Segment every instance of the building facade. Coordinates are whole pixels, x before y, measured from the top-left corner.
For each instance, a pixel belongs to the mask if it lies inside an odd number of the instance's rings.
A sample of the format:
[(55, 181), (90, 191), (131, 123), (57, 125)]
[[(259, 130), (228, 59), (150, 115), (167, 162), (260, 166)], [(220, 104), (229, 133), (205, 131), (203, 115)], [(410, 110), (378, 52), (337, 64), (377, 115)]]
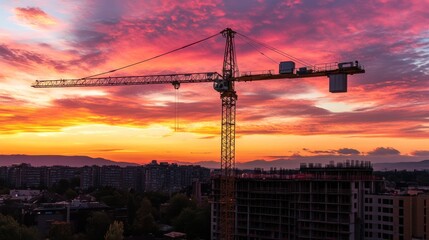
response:
[[(317, 165), (302, 165), (298, 174), (245, 174), (236, 178), (236, 194), (235, 233), (236, 239), (328, 239), (364, 239), (364, 222), (363, 205), (365, 194), (373, 194), (383, 189), (383, 181), (373, 176), (370, 162), (355, 162), (331, 164), (324, 167)], [(215, 177), (212, 182), (213, 190), (212, 217), (212, 239), (219, 239), (219, 178)]]
[(412, 200), (415, 196), (405, 195), (399, 195), (385, 194), (371, 195), (369, 194), (365, 196), (364, 205), (364, 235), (365, 239), (379, 239), (377, 240), (388, 239), (399, 240), (412, 239), (412, 221), (413, 223), (412, 215)]
[(11, 188), (21, 189), (26, 188), (40, 188), (53, 187), (62, 180), (74, 181), (80, 179), (80, 189), (87, 190), (91, 188), (108, 187), (112, 187), (120, 189), (133, 189), (139, 192), (148, 191), (171, 193), (177, 192), (187, 188), (191, 188), (193, 179), (197, 179), (201, 182), (206, 183), (210, 183), (210, 169), (192, 165), (188, 166), (181, 166), (176, 164), (160, 163), (154, 162), (141, 166), (133, 166), (121, 167), (113, 165), (99, 166), (70, 167), (66, 166), (34, 167), (28, 164), (23, 164), (0, 168), (0, 183)]

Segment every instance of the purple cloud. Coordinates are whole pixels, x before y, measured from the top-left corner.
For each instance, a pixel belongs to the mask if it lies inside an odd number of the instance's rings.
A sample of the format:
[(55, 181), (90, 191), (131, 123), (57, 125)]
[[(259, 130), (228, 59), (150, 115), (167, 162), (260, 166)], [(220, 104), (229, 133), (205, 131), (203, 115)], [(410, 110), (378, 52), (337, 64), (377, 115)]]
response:
[(393, 155), (400, 155), (400, 152), (398, 150), (391, 147), (378, 147), (372, 151), (368, 152), (368, 155), (376, 156)]
[(359, 155), (360, 153), (361, 152), (355, 149), (349, 148), (340, 148), (342, 149), (338, 149), (336, 152), (339, 154), (344, 155)]
[(419, 156), (424, 157), (429, 156), (429, 150), (417, 150), (411, 153), (413, 154), (411, 155), (415, 156)]

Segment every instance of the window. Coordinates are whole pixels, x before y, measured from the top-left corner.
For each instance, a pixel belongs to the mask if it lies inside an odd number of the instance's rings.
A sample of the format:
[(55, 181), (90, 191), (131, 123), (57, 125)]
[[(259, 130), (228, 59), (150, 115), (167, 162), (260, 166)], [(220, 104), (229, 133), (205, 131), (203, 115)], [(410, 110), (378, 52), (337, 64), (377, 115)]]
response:
[(403, 200), (399, 200), (399, 207), (403, 207), (404, 205), (404, 201)]
[(393, 213), (393, 208), (383, 208), (383, 213)]

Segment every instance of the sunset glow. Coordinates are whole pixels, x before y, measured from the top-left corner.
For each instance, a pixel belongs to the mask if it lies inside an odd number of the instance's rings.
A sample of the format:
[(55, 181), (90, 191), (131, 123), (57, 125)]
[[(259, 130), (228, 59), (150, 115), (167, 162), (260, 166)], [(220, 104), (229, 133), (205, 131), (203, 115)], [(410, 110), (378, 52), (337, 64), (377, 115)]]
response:
[[(82, 155), (139, 163), (146, 163), (152, 160), (190, 162), (218, 160), (220, 155), (220, 131), (221, 105), (219, 96), (210, 83), (183, 84), (177, 92), (171, 85), (77, 88), (34, 89), (30, 86), (35, 80), (50, 79), (80, 78), (107, 71), (163, 53), (215, 34), (227, 27), (312, 64), (359, 60), (367, 73), (350, 76), (348, 93), (334, 94), (328, 92), (328, 78), (290, 79), (236, 83), (238, 97), (236, 154), (238, 163), (258, 159), (267, 160), (326, 156), (365, 159), (380, 161), (399, 161), (410, 158), (418, 160), (429, 159), (429, 1), (302, 1), (298, 0), (276, 1), (226, 1), (218, 0), (196, 1), (117, 1), (113, 0), (43, 1), (19, 1), (1, 1), (0, 6), (0, 131), (0, 154), (33, 154)], [(208, 41), (146, 63), (116, 72), (112, 76), (163, 74), (168, 73), (221, 72), (225, 40), (220, 36)], [(278, 62), (290, 60), (267, 49), (252, 47), (237, 35), (235, 42), (240, 71), (278, 70)]]

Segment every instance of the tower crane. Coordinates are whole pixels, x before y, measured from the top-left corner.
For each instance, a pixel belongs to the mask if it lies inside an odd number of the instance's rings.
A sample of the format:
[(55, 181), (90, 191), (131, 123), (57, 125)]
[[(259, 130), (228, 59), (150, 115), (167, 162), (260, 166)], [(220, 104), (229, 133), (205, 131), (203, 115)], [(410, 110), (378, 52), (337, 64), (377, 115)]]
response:
[[(331, 64), (326, 64), (322, 66), (311, 66), (295, 69), (295, 63), (291, 61), (279, 63), (280, 70), (278, 74), (270, 71), (264, 73), (239, 75), (235, 49), (235, 44), (234, 39), (236, 34), (247, 37), (234, 31), (230, 28), (226, 28), (219, 33), (212, 36), (185, 46), (151, 58), (118, 69), (84, 78), (76, 79), (36, 80), (31, 86), (35, 88), (89, 87), (92, 86), (115, 86), (138, 85), (161, 84), (172, 84), (176, 90), (181, 84), (190, 83), (197, 83), (212, 82), (214, 89), (220, 93), (222, 106), (221, 129), (220, 189), (219, 201), (220, 209), (219, 221), (220, 239), (230, 240), (234, 238), (235, 214), (235, 177), (234, 173), (235, 163), (236, 108), (237, 96), (234, 86), (236, 82), (242, 82), (279, 79), (306, 78), (325, 76), (329, 77), (329, 82), (330, 92), (347, 92), (347, 75), (364, 73), (365, 71), (361, 65), (356, 61)], [(220, 33), (226, 40), (223, 63), (222, 73), (212, 72), (134, 76), (97, 77), (99, 75), (108, 73), (154, 59), (161, 56), (177, 51), (219, 35)]]

